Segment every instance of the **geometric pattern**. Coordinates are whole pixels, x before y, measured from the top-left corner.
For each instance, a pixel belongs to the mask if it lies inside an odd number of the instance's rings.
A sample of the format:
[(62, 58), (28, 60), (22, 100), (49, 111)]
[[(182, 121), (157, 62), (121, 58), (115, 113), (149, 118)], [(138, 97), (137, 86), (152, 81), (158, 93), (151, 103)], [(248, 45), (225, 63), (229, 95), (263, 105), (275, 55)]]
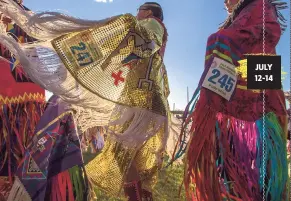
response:
[(24, 160), (23, 168), (22, 173), (22, 178), (23, 180), (38, 179), (46, 179), (46, 175), (42, 172), (32, 157), (28, 151), (25, 158), (28, 158), (28, 160)]
[(26, 92), (22, 95), (21, 95), (10, 97), (0, 95), (0, 104), (4, 104), (21, 103), (27, 101), (32, 101), (43, 102), (45, 99), (45, 95), (42, 93), (26, 93)]

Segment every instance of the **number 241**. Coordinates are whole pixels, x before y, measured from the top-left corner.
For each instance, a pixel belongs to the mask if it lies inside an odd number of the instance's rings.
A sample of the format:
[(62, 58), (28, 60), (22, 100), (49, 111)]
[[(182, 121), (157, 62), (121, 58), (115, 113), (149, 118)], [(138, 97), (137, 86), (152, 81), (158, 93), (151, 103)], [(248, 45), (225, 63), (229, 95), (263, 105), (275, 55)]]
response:
[[(79, 46), (74, 46), (70, 47), (72, 53), (78, 57), (77, 60), (80, 66), (85, 66), (90, 64), (93, 63), (93, 60), (89, 52), (84, 50), (88, 49), (87, 48), (86, 44), (82, 42), (81, 43), (80, 41)], [(91, 59), (87, 62), (83, 63), (83, 60), (88, 59), (86, 58)], [(82, 51), (84, 52), (81, 52)]]
[[(224, 88), (227, 92), (229, 92), (233, 89), (234, 85), (234, 81), (236, 81), (230, 77), (226, 74), (224, 75), (218, 79), (218, 83), (220, 84), (220, 88)], [(216, 84), (216, 81), (215, 83), (214, 79), (219, 77), (221, 73), (220, 72), (219, 70), (215, 69), (213, 70), (212, 71), (213, 75), (210, 77), (209, 77), (208, 81), (214, 84)]]

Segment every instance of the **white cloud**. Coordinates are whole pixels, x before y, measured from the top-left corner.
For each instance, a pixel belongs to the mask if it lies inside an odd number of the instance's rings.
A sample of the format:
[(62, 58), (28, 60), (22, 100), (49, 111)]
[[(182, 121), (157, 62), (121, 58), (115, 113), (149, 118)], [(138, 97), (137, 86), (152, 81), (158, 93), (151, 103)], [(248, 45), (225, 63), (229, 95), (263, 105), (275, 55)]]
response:
[(110, 3), (114, 1), (112, 0), (94, 0), (95, 2), (102, 3)]

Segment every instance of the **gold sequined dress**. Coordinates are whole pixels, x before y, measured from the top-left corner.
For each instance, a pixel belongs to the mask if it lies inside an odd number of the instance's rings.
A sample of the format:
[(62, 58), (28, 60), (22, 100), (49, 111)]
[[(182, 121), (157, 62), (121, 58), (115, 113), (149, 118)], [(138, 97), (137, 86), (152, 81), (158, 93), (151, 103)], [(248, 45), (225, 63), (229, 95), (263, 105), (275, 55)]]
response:
[[(125, 177), (132, 162), (134, 160), (143, 183), (143, 188), (150, 190), (155, 183), (157, 171), (162, 166), (162, 155), (165, 149), (168, 136), (169, 108), (168, 101), (169, 89), (166, 69), (163, 61), (164, 37), (166, 33), (165, 27), (157, 19), (151, 18), (140, 21), (130, 14), (121, 15), (100, 21), (83, 23), (83, 25), (74, 25), (70, 24), (60, 16), (53, 16), (61, 18), (44, 23), (41, 16), (30, 19), (36, 23), (27, 24), (31, 16), (21, 15), (9, 0), (9, 4), (4, 4), (0, 9), (4, 12), (8, 11), (10, 16), (22, 26), (31, 35), (37, 38), (50, 38), (43, 42), (30, 45), (22, 45), (11, 42), (8, 38), (1, 36), (1, 40), (12, 50), (14, 54), (24, 65), (24, 69), (34, 82), (57, 95), (64, 101), (71, 104), (72, 108), (75, 112), (74, 117), (82, 133), (90, 128), (98, 126), (108, 126), (107, 138), (105, 146), (100, 154), (85, 166), (87, 175), (94, 185), (113, 195), (121, 195)], [(61, 29), (65, 27), (69, 30), (76, 30), (63, 34), (55, 29)], [(48, 31), (44, 32), (54, 25), (55, 35)], [(41, 30), (39, 26), (46, 27)]]
[[(168, 126), (168, 115), (169, 109), (167, 99), (169, 92), (165, 67), (162, 59), (158, 51), (155, 52), (147, 57), (139, 59), (134, 59), (124, 64), (125, 70), (129, 69), (125, 81), (121, 95), (118, 101), (131, 106), (131, 108), (124, 106), (118, 105), (115, 109), (110, 122), (109, 133), (112, 133), (107, 141), (101, 154), (100, 154), (86, 166), (88, 174), (91, 175), (92, 182), (100, 188), (113, 195), (117, 195), (121, 193), (125, 177), (129, 167), (134, 159), (144, 188), (150, 191), (155, 183), (157, 178), (157, 170), (162, 166), (162, 156), (167, 138)], [(147, 19), (138, 23), (142, 36), (153, 37), (157, 45), (162, 46), (163, 27), (154, 19)], [(131, 118), (127, 118), (128, 114)], [(136, 127), (141, 124), (139, 128)]]

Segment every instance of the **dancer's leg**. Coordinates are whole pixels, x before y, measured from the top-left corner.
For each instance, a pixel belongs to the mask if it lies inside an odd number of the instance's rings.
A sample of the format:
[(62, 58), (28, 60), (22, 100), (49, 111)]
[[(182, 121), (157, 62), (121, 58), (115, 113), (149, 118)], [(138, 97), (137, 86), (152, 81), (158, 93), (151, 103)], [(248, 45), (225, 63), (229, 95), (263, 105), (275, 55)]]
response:
[(135, 161), (133, 161), (130, 167), (126, 176), (124, 187), (124, 191), (126, 196), (128, 197), (128, 201), (141, 201), (142, 199), (142, 185), (138, 171), (136, 167), (136, 165)]

